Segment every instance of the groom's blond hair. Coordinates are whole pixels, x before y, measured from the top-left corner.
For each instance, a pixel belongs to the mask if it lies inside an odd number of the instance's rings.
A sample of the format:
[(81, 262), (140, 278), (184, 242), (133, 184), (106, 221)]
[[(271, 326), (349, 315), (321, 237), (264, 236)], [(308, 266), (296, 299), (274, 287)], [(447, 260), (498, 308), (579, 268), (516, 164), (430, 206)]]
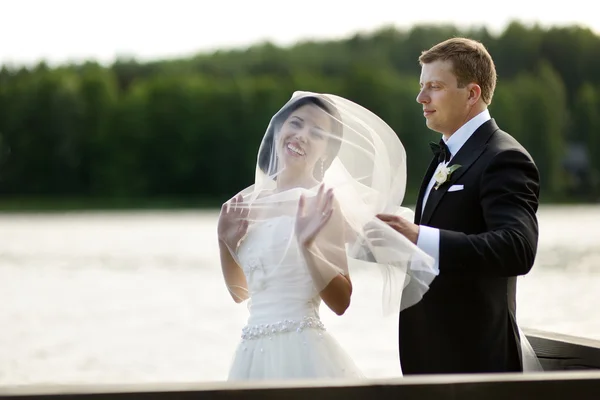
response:
[(453, 71), (457, 79), (458, 87), (464, 87), (470, 83), (477, 83), (481, 88), (481, 96), (484, 102), (489, 105), (491, 103), (495, 88), (497, 79), (495, 66), (491, 56), (483, 44), (477, 41), (467, 38), (458, 37), (449, 39), (438, 44), (425, 51), (423, 51), (419, 58), (420, 65), (432, 63), (439, 60), (444, 61), (450, 61), (453, 67)]

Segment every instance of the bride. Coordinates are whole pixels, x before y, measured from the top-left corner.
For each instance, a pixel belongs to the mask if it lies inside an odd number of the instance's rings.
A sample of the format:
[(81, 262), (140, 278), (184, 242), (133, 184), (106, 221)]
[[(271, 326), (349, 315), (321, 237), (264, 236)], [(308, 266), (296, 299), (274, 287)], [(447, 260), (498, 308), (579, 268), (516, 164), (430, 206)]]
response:
[(218, 238), (223, 276), (234, 302), (248, 302), (249, 318), (229, 372), (229, 379), (281, 379), (360, 378), (362, 373), (321, 322), (319, 311), (322, 302), (338, 315), (343, 315), (351, 304), (352, 290), (351, 269), (380, 270), (383, 274), (382, 298), (387, 312), (397, 312), (419, 301), (438, 272), (433, 267), (434, 260), (374, 216), (379, 213), (401, 212), (406, 182), (406, 157), (404, 149), (395, 132), (377, 116), (359, 105), (337, 96), (297, 92), (271, 119), (259, 149), (255, 182), (223, 205), (218, 223)]

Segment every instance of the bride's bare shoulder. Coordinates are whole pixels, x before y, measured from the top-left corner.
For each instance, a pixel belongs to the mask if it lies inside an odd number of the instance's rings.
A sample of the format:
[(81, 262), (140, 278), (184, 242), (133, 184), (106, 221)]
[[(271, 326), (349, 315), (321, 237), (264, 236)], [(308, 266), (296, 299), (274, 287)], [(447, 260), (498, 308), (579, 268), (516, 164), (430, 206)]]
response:
[(256, 199), (260, 199), (265, 198), (272, 195), (276, 193), (276, 191), (272, 189), (263, 189), (259, 191), (256, 197)]

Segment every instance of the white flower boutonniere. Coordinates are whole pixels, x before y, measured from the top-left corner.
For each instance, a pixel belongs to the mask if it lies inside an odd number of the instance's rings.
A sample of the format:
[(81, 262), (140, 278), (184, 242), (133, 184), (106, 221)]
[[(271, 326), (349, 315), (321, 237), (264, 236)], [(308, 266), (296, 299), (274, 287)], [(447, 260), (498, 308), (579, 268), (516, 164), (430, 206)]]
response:
[(435, 183), (434, 188), (436, 190), (450, 178), (451, 174), (459, 168), (462, 166), (458, 164), (456, 164), (449, 167), (445, 166), (440, 166), (442, 167), (438, 170), (434, 176)]

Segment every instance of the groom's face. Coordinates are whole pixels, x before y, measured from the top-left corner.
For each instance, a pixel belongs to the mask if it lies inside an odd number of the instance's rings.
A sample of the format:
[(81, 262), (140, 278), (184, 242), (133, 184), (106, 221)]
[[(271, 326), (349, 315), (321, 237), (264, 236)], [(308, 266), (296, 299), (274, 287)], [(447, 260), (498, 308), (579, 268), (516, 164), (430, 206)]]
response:
[(427, 127), (448, 137), (461, 127), (466, 121), (469, 112), (468, 91), (466, 88), (459, 88), (457, 79), (453, 71), (452, 64), (450, 61), (442, 61), (438, 60), (427, 64), (423, 64), (420, 79), (420, 90), (418, 95), (416, 101), (422, 105)]

